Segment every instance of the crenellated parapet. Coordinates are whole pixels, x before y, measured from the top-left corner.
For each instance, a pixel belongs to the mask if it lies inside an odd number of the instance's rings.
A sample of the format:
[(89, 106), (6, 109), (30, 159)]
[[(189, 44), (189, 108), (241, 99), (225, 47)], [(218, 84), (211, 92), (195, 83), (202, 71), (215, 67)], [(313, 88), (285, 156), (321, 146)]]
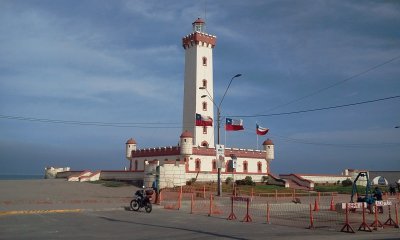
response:
[(132, 158), (137, 157), (152, 157), (163, 156), (176, 155), (180, 155), (180, 147), (178, 146), (169, 146), (165, 147), (151, 148), (139, 149), (132, 151), (132, 155), (131, 156)]
[[(236, 157), (245, 158), (252, 158), (265, 159), (265, 157), (266, 151), (260, 150), (247, 149), (231, 148), (225, 148), (225, 157), (230, 157), (228, 156), (235, 155)], [(216, 156), (216, 152), (215, 148), (197, 147), (193, 147), (193, 155), (215, 156)]]
[(184, 49), (190, 48), (191, 46), (200, 45), (208, 47), (214, 48), (216, 44), (216, 36), (205, 33), (199, 32), (195, 32), (185, 36), (182, 40), (182, 44)]

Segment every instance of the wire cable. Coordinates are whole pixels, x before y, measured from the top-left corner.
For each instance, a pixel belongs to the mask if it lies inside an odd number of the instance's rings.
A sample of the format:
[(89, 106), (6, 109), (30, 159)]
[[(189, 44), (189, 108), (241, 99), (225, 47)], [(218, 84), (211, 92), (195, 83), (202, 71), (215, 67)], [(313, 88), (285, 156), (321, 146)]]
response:
[[(54, 119), (40, 118), (26, 117), (18, 116), (4, 115), (0, 115), (1, 120), (2, 119), (8, 119), (24, 121), (39, 122), (45, 123), (62, 124), (76, 125), (91, 126), (110, 127), (131, 128), (181, 128), (181, 126), (171, 126), (169, 125), (174, 125), (178, 123), (148, 123), (150, 122), (144, 123), (122, 123), (113, 122), (115, 123), (109, 122), (88, 122), (82, 121), (62, 120)], [(150, 126), (152, 125), (162, 125), (160, 126)], [(164, 126), (167, 125), (169, 126)]]
[(289, 105), (295, 102), (301, 101), (302, 100), (320, 93), (324, 91), (344, 83), (358, 77), (376, 69), (381, 67), (394, 61), (400, 58), (400, 55), (397, 56), (382, 63), (378, 64), (358, 73), (351, 76), (335, 83), (326, 87), (317, 90), (299, 98), (294, 99), (286, 103), (277, 106), (267, 110), (267, 112), (269, 112), (278, 108)]
[(400, 97), (400, 95), (396, 95), (396, 96), (387, 97), (378, 99), (370, 100), (359, 102), (346, 104), (319, 108), (303, 110), (288, 112), (277, 113), (267, 114), (244, 115), (230, 115), (226, 117), (239, 117), (244, 118), (263, 117), (278, 116), (283, 115), (287, 115), (303, 113), (310, 112), (326, 110), (333, 109), (341, 108), (359, 105), (376, 102), (388, 100), (398, 98)]

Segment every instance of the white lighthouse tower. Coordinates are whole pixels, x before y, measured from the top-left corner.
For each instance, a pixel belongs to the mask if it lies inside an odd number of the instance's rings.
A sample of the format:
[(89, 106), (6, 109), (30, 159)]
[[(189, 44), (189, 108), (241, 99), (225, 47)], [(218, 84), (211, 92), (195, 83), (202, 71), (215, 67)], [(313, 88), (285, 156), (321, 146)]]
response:
[(193, 133), (193, 146), (205, 146), (214, 147), (214, 122), (212, 126), (196, 126), (195, 121), (196, 113), (213, 118), (214, 114), (213, 95), (213, 49), (215, 46), (216, 40), (216, 36), (205, 33), (205, 22), (199, 18), (193, 23), (193, 32), (183, 38), (182, 42), (185, 50), (185, 62), (184, 85), (183, 119), (182, 133), (186, 131)]

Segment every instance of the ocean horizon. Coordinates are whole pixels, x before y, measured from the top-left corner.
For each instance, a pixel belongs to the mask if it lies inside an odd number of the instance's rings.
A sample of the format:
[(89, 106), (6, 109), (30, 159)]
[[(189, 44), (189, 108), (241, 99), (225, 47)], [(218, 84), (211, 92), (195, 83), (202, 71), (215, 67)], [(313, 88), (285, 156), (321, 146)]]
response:
[(40, 179), (44, 179), (44, 174), (0, 174), (0, 180), (31, 180)]

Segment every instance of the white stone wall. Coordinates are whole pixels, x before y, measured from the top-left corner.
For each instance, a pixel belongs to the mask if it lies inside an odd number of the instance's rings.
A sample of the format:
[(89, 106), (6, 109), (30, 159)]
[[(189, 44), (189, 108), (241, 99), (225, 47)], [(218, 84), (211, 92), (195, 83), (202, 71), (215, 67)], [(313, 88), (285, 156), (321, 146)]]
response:
[(162, 166), (160, 166), (160, 180), (159, 185), (160, 189), (164, 188), (168, 188), (187, 185), (186, 184), (186, 179), (185, 165), (183, 164), (176, 164), (178, 165), (172, 164), (165, 164)]
[(298, 175), (306, 179), (312, 181), (316, 183), (326, 183), (333, 184), (338, 182), (339, 181), (341, 182), (349, 178), (348, 176), (340, 176), (322, 175)]
[(57, 168), (53, 167), (46, 167), (45, 170), (45, 178), (47, 179), (51, 179), (56, 178), (57, 173), (61, 172), (70, 171), (70, 167)]

